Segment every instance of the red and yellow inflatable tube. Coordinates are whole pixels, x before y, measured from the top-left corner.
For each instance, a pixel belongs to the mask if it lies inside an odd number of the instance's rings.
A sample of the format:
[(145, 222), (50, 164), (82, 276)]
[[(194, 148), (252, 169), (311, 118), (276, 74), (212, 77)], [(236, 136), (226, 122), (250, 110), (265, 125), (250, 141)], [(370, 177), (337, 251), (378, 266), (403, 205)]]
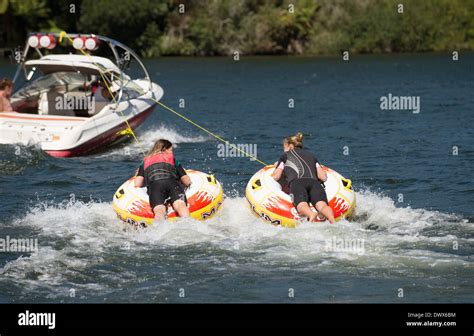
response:
[[(274, 166), (270, 165), (263, 168), (251, 177), (247, 185), (245, 195), (251, 210), (256, 216), (261, 218), (272, 225), (294, 228), (301, 219), (296, 209), (291, 201), (290, 195), (281, 190), (281, 185), (270, 176), (274, 170)], [(324, 183), (329, 204), (333, 210), (336, 220), (350, 216), (355, 206), (356, 201), (351, 180), (345, 178), (335, 171), (327, 167), (323, 167), (328, 176), (328, 180)], [(318, 221), (324, 221), (318, 217)]]
[[(205, 220), (212, 217), (217, 213), (221, 206), (223, 201), (223, 189), (220, 183), (214, 176), (195, 170), (185, 170), (193, 183), (186, 191), (186, 195), (191, 216), (198, 220)], [(145, 226), (150, 225), (153, 221), (154, 215), (150, 206), (148, 195), (145, 188), (135, 188), (134, 183), (134, 176), (120, 186), (114, 195), (112, 204), (115, 211), (121, 220), (134, 226)], [(177, 215), (173, 209), (169, 206), (168, 211), (168, 220), (176, 219)]]

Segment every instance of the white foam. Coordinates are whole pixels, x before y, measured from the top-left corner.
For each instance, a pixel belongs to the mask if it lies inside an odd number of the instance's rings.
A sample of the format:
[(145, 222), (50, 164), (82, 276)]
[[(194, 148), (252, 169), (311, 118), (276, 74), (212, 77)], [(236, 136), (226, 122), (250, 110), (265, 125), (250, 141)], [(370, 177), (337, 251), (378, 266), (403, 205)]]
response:
[[(39, 204), (23, 217), (16, 220), (13, 226), (33, 228), (37, 233), (39, 251), (7, 263), (0, 271), (0, 275), (24, 286), (39, 286), (38, 281), (30, 280), (28, 274), (37, 273), (42, 285), (55, 286), (66, 283), (71, 274), (79, 273), (94, 265), (108, 264), (107, 257), (115, 251), (123, 251), (125, 247), (135, 252), (190, 246), (194, 246), (198, 249), (203, 245), (238, 254), (251, 254), (248, 264), (298, 265), (304, 268), (315, 268), (322, 267), (333, 269), (337, 264), (358, 269), (389, 269), (394, 267), (415, 273), (435, 266), (446, 267), (471, 265), (468, 258), (445, 251), (436, 251), (426, 247), (449, 245), (454, 239), (463, 240), (451, 234), (443, 237), (431, 237), (423, 234), (422, 229), (442, 220), (445, 225), (469, 225), (457, 217), (432, 211), (397, 207), (391, 199), (369, 191), (357, 192), (357, 218), (352, 221), (343, 220), (334, 225), (327, 223), (303, 223), (296, 229), (274, 227), (255, 217), (248, 208), (245, 199), (241, 197), (226, 198), (220, 214), (205, 222), (190, 220), (181, 220), (154, 225), (146, 229), (137, 231), (128, 228), (117, 219), (110, 203), (91, 202), (87, 203), (76, 201), (74, 197), (59, 204)], [(364, 239), (365, 254), (358, 254), (351, 251), (335, 251), (327, 249), (327, 242), (335, 238), (352, 239)], [(111, 272), (103, 275), (119, 281), (125, 281), (117, 274)], [(370, 224), (377, 224), (377, 229), (369, 229)], [(99, 280), (93, 287), (101, 286)], [(137, 275), (130, 274), (130, 279)]]
[(210, 138), (201, 135), (195, 136), (184, 133), (172, 127), (164, 125), (161, 125), (157, 127), (143, 132), (139, 130), (135, 133), (141, 144), (132, 139), (124, 145), (118, 147), (108, 152), (101, 154), (100, 157), (115, 156), (131, 156), (142, 155), (142, 151), (146, 152), (152, 147), (156, 140), (162, 138), (171, 141), (174, 145), (179, 147), (179, 144), (186, 143), (199, 143), (208, 141)]

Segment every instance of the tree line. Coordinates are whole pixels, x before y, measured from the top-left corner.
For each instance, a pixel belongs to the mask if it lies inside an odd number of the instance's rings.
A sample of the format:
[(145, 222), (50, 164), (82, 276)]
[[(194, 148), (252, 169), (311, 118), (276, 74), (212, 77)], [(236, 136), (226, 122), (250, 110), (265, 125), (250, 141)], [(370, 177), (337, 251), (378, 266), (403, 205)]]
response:
[(26, 34), (30, 31), (61, 31), (99, 34), (114, 38), (128, 45), (145, 57), (168, 55), (202, 56), (229, 55), (236, 51), (249, 55), (272, 54), (309, 55), (335, 55), (345, 51), (355, 53), (422, 52), (435, 51), (474, 50), (474, 0), (206, 0), (68, 0), (64, 1), (48, 0), (0, 0), (0, 48), (7, 48), (23, 45)]

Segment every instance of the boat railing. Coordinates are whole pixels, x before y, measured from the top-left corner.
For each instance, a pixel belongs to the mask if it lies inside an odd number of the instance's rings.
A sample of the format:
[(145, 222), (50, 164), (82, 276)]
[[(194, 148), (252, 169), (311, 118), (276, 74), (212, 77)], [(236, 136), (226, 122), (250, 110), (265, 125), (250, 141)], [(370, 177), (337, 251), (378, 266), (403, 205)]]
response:
[[(68, 33), (66, 36), (69, 41), (79, 37), (84, 38), (92, 37), (106, 44), (112, 52), (115, 58), (115, 64), (120, 71), (120, 83), (119, 85), (120, 89), (115, 100), (117, 106), (119, 105), (123, 97), (123, 91), (126, 76), (123, 68), (125, 64), (129, 62), (131, 58), (127, 61), (122, 58), (117, 48), (121, 48), (122, 49), (139, 64), (144, 74), (144, 79), (149, 81), (148, 90), (144, 94), (152, 90), (152, 82), (148, 71), (145, 65), (138, 55), (130, 48), (121, 42), (115, 40), (104, 36), (91, 34)], [(35, 49), (40, 57), (44, 56), (39, 47), (34, 48), (30, 46), (29, 42), (29, 38), (35, 35), (48, 36), (52, 36), (57, 40), (63, 37), (65, 33), (59, 33), (53, 32), (49, 33), (41, 32), (32, 32), (28, 34), (26, 44), (22, 54), (21, 60), (18, 66), (13, 79), (14, 83), (22, 70), (26, 71), (24, 66), (27, 59), (28, 53), (31, 48)], [(102, 71), (99, 67), (97, 71)]]

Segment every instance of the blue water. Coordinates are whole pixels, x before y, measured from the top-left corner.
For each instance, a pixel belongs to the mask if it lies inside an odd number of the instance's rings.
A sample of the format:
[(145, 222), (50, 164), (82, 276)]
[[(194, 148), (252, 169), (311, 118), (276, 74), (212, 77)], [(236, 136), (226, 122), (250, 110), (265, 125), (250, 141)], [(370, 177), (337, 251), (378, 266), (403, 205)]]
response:
[[(473, 112), (474, 54), (461, 54), (460, 61), (454, 62), (446, 54), (359, 56), (346, 63), (337, 58), (245, 57), (237, 62), (227, 58), (166, 58), (146, 61), (152, 76), (165, 90), (164, 103), (233, 143), (257, 145), (259, 160), (272, 164), (280, 155), (282, 137), (301, 131), (306, 135), (305, 144), (324, 163), (352, 180), (357, 194), (356, 217), (335, 225), (305, 223), (293, 230), (273, 227), (254, 217), (247, 208), (244, 193), (246, 182), (262, 165), (246, 158), (217, 157), (217, 140), (159, 106), (137, 133), (146, 149), (160, 136), (178, 144), (175, 152), (185, 167), (212, 172), (222, 182), (227, 196), (220, 216), (204, 223), (183, 221), (152, 227), (142, 232), (123, 229), (111, 208), (111, 199), (118, 186), (133, 173), (141, 159), (140, 147), (132, 141), (88, 157), (58, 159), (49, 157), (36, 147), (0, 145), (0, 237), (38, 238), (39, 250), (33, 253), (0, 253), (0, 302), (474, 302), (473, 267), (474, 184), (471, 174), (474, 170)], [(421, 96), (421, 112), (380, 110), (380, 97), (390, 94), (401, 96)], [(364, 254), (325, 250), (326, 243), (334, 238), (364, 240)], [(7, 64), (0, 64), (2, 76), (15, 70)], [(288, 99), (295, 99), (295, 108), (288, 108)], [(179, 108), (178, 101), (185, 98), (185, 109)], [(453, 146), (458, 147), (458, 155), (453, 155)]]

